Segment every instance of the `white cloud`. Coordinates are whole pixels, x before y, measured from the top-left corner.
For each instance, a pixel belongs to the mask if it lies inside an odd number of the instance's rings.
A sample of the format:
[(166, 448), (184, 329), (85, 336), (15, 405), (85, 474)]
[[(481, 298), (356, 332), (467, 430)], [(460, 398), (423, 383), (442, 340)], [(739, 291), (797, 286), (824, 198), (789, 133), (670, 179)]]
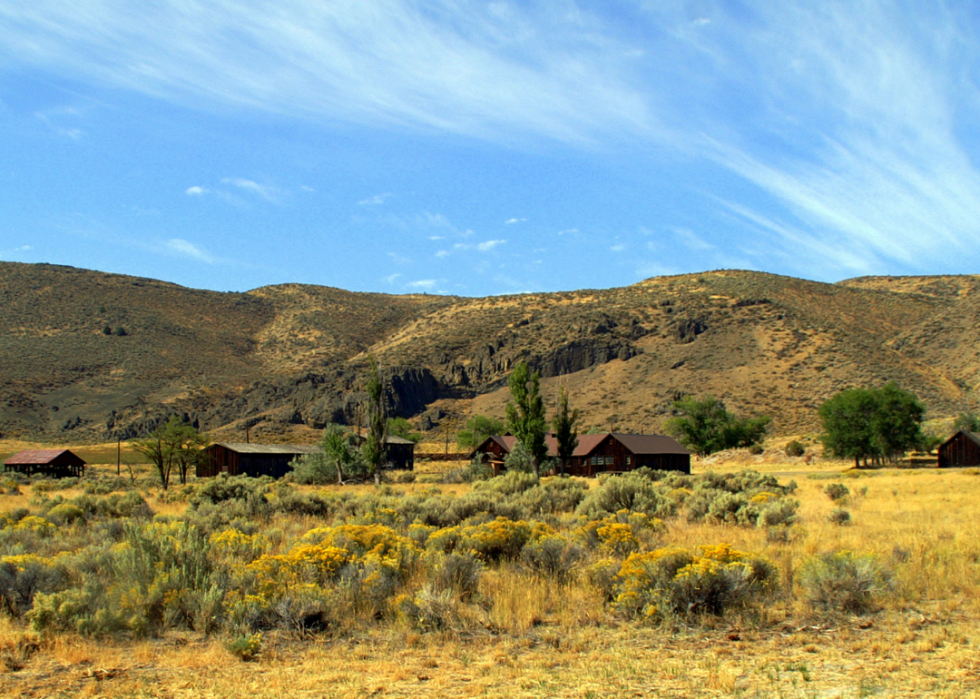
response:
[(249, 179), (241, 178), (223, 178), (221, 181), (226, 184), (230, 184), (234, 186), (252, 193), (262, 198), (271, 203), (279, 203), (279, 193), (277, 188), (267, 185), (263, 185)]
[(671, 229), (674, 234), (680, 241), (684, 245), (692, 251), (706, 251), (715, 249), (714, 245), (706, 241), (688, 228), (682, 227), (672, 227)]
[(217, 261), (216, 258), (202, 248), (188, 241), (178, 238), (166, 240), (163, 246), (164, 251), (170, 254), (191, 258), (204, 263), (213, 264)]
[(438, 284), (438, 280), (430, 279), (426, 279), (410, 282), (406, 286), (410, 288), (417, 289), (430, 290), (435, 288)]
[(301, 185), (300, 188), (301, 191), (312, 193), (316, 192), (316, 189), (312, 187), (305, 185)]
[(245, 6), (231, 0), (218, 0), (190, 5), (183, 0), (162, 0), (146, 12), (134, 13), (114, 3), (71, 3), (64, 0), (35, 0), (30, 3), (9, 3), (0, 8), (0, 44), (21, 62), (61, 70), (81, 78), (182, 103), (193, 107), (230, 105), (327, 120), (343, 119), (355, 123), (407, 124), (508, 141), (526, 132), (566, 141), (587, 142), (598, 132), (645, 128), (651, 117), (647, 103), (622, 73), (629, 46), (621, 46), (602, 17), (558, 4), (539, 7), (512, 6), (505, 14), (478, 0), (436, 0), (422, 6), (402, 0), (378, 0), (368, 3), (314, 2), (295, 0)]
[(451, 254), (450, 251), (446, 250), (440, 250), (435, 253), (436, 258), (443, 258), (447, 257)]
[(525, 222), (528, 220), (525, 218), (512, 218), (505, 221), (505, 225), (511, 225), (523, 222)]
[(395, 264), (402, 265), (408, 265), (412, 263), (411, 259), (398, 253), (394, 252), (388, 252), (387, 254), (392, 260)]
[(579, 233), (579, 230), (576, 228), (571, 228), (559, 231), (558, 230), (558, 235), (574, 235)]
[(72, 127), (64, 126), (58, 123), (66, 117), (75, 117), (79, 115), (79, 112), (73, 108), (64, 108), (35, 112), (35, 117), (42, 122), (55, 133), (75, 141), (79, 141), (84, 134), (83, 130), (77, 127)]
[[(260, 110), (324, 124), (342, 123), (459, 134), (506, 144), (546, 139), (604, 152), (619, 148), (717, 164), (740, 180), (723, 194), (743, 207), (777, 213), (785, 225), (768, 230), (785, 244), (813, 246), (822, 241), (868, 251), (880, 261), (913, 267), (980, 250), (980, 168), (976, 154), (976, 115), (980, 110), (980, 26), (973, 4), (962, 2), (917, 3), (785, 0), (746, 0), (740, 3), (676, 0), (627, 4), (628, 10), (607, 10), (603, 3), (487, 3), (476, 0), (377, 0), (365, 3), (291, 1), (243, 5), (232, 0), (163, 0), (136, 14), (120, 3), (34, 0), (0, 4), (0, 36), (5, 69), (37, 68), (75, 81), (137, 92), (197, 109)], [(44, 112), (37, 117), (69, 139), (83, 137), (76, 122)], [(278, 193), (249, 179), (253, 193), (273, 201)]]
[(620, 243), (610, 247), (610, 251), (618, 253), (625, 251), (628, 247), (624, 244)]
[(506, 243), (508, 241), (500, 239), (502, 240), (490, 240), (480, 243), (475, 246), (475, 249), (481, 252), (488, 252), (492, 250), (498, 246)]
[(30, 245), (23, 245), (18, 247), (17, 247), (6, 250), (0, 251), (0, 260), (10, 255), (16, 255), (17, 253), (33, 251), (34, 247)]
[(192, 186), (185, 189), (185, 194), (191, 196), (202, 196), (208, 192), (209, 190), (200, 186)]
[(390, 193), (382, 193), (369, 198), (358, 201), (358, 204), (362, 206), (372, 206), (384, 204), (385, 202), (391, 195)]
[(390, 285), (395, 283), (402, 275), (399, 273), (394, 273), (383, 278), (383, 281)]

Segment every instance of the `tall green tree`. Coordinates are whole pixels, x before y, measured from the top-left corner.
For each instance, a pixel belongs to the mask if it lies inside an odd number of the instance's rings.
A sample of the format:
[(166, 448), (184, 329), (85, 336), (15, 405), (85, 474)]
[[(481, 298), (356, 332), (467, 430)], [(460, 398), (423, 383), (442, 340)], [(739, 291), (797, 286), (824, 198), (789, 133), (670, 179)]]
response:
[(506, 410), (508, 427), (512, 433), (524, 446), (531, 455), (535, 473), (539, 476), (541, 465), (547, 460), (548, 450), (545, 440), (546, 430), (546, 421), (544, 401), (540, 393), (540, 376), (538, 372), (531, 374), (528, 365), (523, 362), (516, 366), (510, 378), (509, 385), (512, 401), (507, 403)]
[(731, 448), (748, 447), (761, 442), (767, 431), (771, 419), (767, 416), (740, 418), (727, 410), (724, 402), (708, 394), (701, 400), (688, 396), (674, 402), (673, 409), (681, 414), (665, 421), (665, 429), (686, 447), (703, 457), (715, 452)]
[(973, 414), (968, 412), (958, 414), (954, 421), (954, 431), (976, 432), (980, 431), (980, 418)]
[(821, 439), (827, 452), (839, 458), (854, 458), (856, 467), (881, 464), (886, 460), (893, 460), (905, 452), (921, 445), (926, 441), (920, 427), (925, 409), (915, 395), (901, 389), (893, 381), (878, 389), (855, 388), (842, 391), (823, 403), (818, 411), (824, 430)]
[(490, 436), (503, 434), (506, 429), (506, 425), (503, 421), (483, 415), (473, 415), (468, 419), (464, 428), (457, 433), (457, 442), (460, 447), (474, 449)]
[(381, 479), (381, 473), (387, 460), (387, 452), (386, 445), (388, 433), (388, 422), (386, 413), (383, 376), (381, 369), (374, 358), (370, 356), (370, 367), (366, 386), (367, 404), (368, 434), (362, 446), (362, 452), (370, 473), (374, 476), (375, 483), (380, 485)]
[(557, 443), (560, 472), (564, 475), (568, 461), (570, 460), (578, 444), (578, 437), (577, 426), (580, 416), (578, 409), (570, 409), (567, 387), (561, 386), (559, 390), (559, 396), (557, 409), (552, 421), (552, 425)]
[(190, 468), (197, 465), (203, 457), (203, 449), (207, 444), (207, 439), (197, 431), (194, 427), (174, 414), (164, 424), (159, 426), (145, 438), (137, 440), (133, 443), (134, 448), (146, 457), (154, 467), (160, 480), (161, 486), (164, 490), (168, 489), (174, 468), (176, 468), (180, 482), (185, 485)]
[(417, 444), (422, 439), (422, 435), (415, 431), (411, 423), (404, 417), (388, 418), (388, 431), (389, 435), (397, 436), (411, 441)]
[(342, 485), (346, 474), (350, 474), (353, 467), (358, 461), (357, 438), (350, 429), (338, 424), (331, 423), (325, 429), (320, 442), (328, 467), (332, 467), (336, 472), (336, 478), (338, 485)]

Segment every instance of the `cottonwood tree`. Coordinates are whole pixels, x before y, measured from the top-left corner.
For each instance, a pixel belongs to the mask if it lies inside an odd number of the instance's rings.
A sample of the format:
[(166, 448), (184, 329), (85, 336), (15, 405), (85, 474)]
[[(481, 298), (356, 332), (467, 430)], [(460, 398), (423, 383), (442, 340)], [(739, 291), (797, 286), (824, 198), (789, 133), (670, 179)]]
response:
[(710, 395), (701, 400), (688, 396), (674, 402), (672, 407), (682, 415), (668, 419), (665, 423), (665, 429), (686, 447), (702, 457), (721, 450), (733, 448), (748, 447), (761, 442), (767, 431), (771, 419), (767, 416), (740, 418), (727, 410), (724, 402)]
[(343, 485), (345, 474), (352, 475), (359, 460), (357, 448), (357, 438), (350, 429), (338, 424), (330, 424), (325, 429), (321, 440), (321, 444), (328, 467), (332, 467), (336, 472), (336, 478), (338, 485)]
[(886, 459), (892, 461), (909, 450), (921, 446), (926, 441), (920, 426), (926, 409), (915, 395), (900, 388), (893, 381), (878, 389), (855, 388), (842, 391), (823, 403), (818, 410), (825, 431), (820, 440), (830, 454), (839, 458), (854, 458), (856, 467), (883, 464)]
[(476, 448), (489, 436), (502, 434), (507, 427), (503, 421), (483, 415), (474, 415), (468, 419), (465, 426), (457, 435), (457, 444), (463, 448)]
[(577, 424), (580, 417), (579, 409), (570, 409), (569, 404), (568, 392), (566, 386), (561, 386), (559, 390), (559, 397), (557, 409), (552, 421), (552, 425), (557, 443), (560, 472), (564, 476), (568, 461), (570, 460), (578, 444)]
[(146, 438), (134, 441), (133, 447), (147, 458), (156, 470), (163, 489), (168, 490), (173, 470), (176, 467), (181, 484), (186, 484), (190, 468), (197, 465), (203, 457), (203, 450), (209, 441), (188, 423), (175, 415), (169, 418), (166, 423), (158, 427)]
[(516, 366), (510, 378), (509, 385), (512, 401), (506, 405), (507, 423), (510, 430), (524, 446), (530, 454), (536, 475), (540, 475), (540, 468), (547, 458), (548, 452), (545, 440), (546, 424), (544, 401), (540, 394), (540, 376), (538, 372), (531, 374), (527, 364), (523, 362)]

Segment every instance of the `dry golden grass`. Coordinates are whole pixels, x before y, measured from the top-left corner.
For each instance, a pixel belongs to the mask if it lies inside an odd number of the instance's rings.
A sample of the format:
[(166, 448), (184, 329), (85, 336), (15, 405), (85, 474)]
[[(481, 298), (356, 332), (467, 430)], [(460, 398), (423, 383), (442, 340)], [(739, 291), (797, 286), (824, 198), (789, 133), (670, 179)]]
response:
[[(786, 460), (782, 471), (796, 474), (801, 520), (786, 542), (769, 542), (763, 530), (670, 521), (662, 542), (688, 547), (726, 542), (739, 549), (764, 554), (783, 569), (784, 589), (794, 589), (794, 573), (807, 556), (834, 550), (873, 551), (892, 573), (892, 585), (879, 612), (862, 617), (816, 614), (806, 607), (799, 594), (777, 596), (756, 613), (705, 619), (697, 624), (653, 628), (613, 618), (596, 592), (578, 584), (569, 588), (530, 578), (509, 564), (486, 572), (480, 592), (488, 599), (483, 626), (467, 625), (468, 631), (421, 634), (399, 626), (376, 627), (345, 638), (266, 636), (257, 662), (242, 663), (225, 650), (221, 640), (185, 633), (148, 641), (98, 641), (70, 636), (34, 640), (22, 625), (0, 616), (0, 696), (209, 697), (679, 697), (980, 697), (980, 542), (974, 530), (980, 518), (980, 477), (975, 470), (889, 470), (840, 474), (843, 464), (811, 463), (807, 477), (804, 464)], [(832, 482), (844, 483), (852, 492), (843, 502), (833, 502), (822, 489)], [(834, 508), (843, 506), (853, 515), (849, 526), (837, 526), (826, 519)], [(155, 510), (175, 514), (179, 507), (150, 501)], [(416, 483), (395, 486), (408, 492), (432, 486)], [(727, 470), (741, 463), (709, 464), (715, 470)], [(469, 486), (439, 486), (445, 491), (461, 492)]]

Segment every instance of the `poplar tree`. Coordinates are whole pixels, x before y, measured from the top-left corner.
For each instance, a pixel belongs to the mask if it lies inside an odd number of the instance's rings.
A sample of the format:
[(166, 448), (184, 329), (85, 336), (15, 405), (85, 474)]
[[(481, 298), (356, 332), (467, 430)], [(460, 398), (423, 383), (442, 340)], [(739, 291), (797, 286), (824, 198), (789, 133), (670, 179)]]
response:
[(578, 409), (570, 409), (567, 388), (562, 385), (559, 390), (559, 397), (557, 411), (552, 421), (552, 426), (555, 433), (561, 474), (564, 475), (567, 463), (571, 458), (578, 444), (577, 424), (580, 416)]
[(531, 455), (536, 475), (540, 475), (540, 466), (547, 460), (548, 452), (545, 440), (546, 424), (544, 401), (540, 394), (540, 375), (537, 371), (531, 375), (527, 364), (523, 362), (516, 366), (510, 378), (509, 387), (513, 401), (508, 403), (506, 407), (507, 421), (509, 429)]

